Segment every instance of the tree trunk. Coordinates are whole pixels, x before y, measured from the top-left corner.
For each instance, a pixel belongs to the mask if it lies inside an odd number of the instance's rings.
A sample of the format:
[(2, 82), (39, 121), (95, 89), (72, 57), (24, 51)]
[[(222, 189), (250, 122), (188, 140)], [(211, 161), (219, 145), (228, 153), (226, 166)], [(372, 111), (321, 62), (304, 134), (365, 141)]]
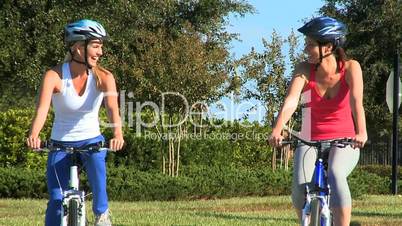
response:
[(170, 161), (170, 165), (169, 169), (170, 173), (169, 175), (173, 177), (175, 174), (175, 148), (174, 146), (175, 140), (173, 136), (175, 134), (172, 134), (172, 136), (170, 140), (170, 157), (171, 157)]
[(178, 130), (179, 130), (178, 133), (178, 139), (177, 150), (176, 167), (176, 175), (174, 176), (178, 176), (179, 174), (180, 157), (180, 149), (181, 143), (182, 131), (182, 127), (180, 123)]
[(276, 169), (276, 148), (271, 149), (273, 150), (272, 157), (272, 170), (275, 171)]
[(201, 107), (200, 121), (200, 132), (199, 130), (200, 134), (200, 138), (202, 135), (202, 131), (203, 121), (202, 117), (203, 111)]
[(158, 131), (159, 135), (161, 139), (160, 156), (162, 161), (161, 170), (163, 174), (166, 174), (166, 162), (165, 151), (166, 141), (164, 135), (164, 129), (162, 119), (163, 116), (160, 111), (159, 114), (159, 120), (160, 124), (161, 132)]
[[(168, 168), (168, 175), (171, 176), (172, 176), (173, 172), (172, 173), (173, 163), (173, 154), (172, 156), (173, 148), (172, 131), (171, 127), (169, 127), (168, 136), (168, 153), (169, 157)], [(169, 124), (172, 125), (172, 118), (173, 117), (169, 116)]]

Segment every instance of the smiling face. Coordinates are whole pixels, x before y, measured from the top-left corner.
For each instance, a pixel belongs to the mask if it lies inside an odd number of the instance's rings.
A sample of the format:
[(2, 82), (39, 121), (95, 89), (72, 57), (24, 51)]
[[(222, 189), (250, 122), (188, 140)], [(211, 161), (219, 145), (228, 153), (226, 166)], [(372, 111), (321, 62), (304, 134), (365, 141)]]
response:
[(321, 47), (317, 41), (310, 37), (306, 37), (305, 40), (305, 46), (304, 51), (308, 56), (308, 62), (312, 64), (315, 64), (320, 62), (320, 55), (319, 48), (321, 48), (322, 55), (323, 56), (327, 56), (327, 55), (332, 53), (332, 44), (329, 43), (321, 45)]
[(308, 62), (314, 64), (319, 62), (320, 58), (319, 50), (319, 46), (318, 42), (313, 39), (309, 37), (306, 37), (305, 40), (305, 46), (304, 51), (308, 56)]
[[(99, 57), (103, 55), (103, 45), (102, 41), (98, 40), (90, 40), (86, 48), (87, 60), (88, 64), (92, 67), (96, 66), (99, 59)], [(85, 62), (85, 43), (83, 42), (76, 42), (72, 47), (72, 51), (74, 54), (74, 59), (78, 60), (82, 62)]]
[(103, 43), (99, 40), (93, 40), (91, 41), (90, 41), (87, 47), (87, 58), (89, 65), (93, 66), (97, 66), (96, 65), (99, 59), (99, 57), (103, 55)]

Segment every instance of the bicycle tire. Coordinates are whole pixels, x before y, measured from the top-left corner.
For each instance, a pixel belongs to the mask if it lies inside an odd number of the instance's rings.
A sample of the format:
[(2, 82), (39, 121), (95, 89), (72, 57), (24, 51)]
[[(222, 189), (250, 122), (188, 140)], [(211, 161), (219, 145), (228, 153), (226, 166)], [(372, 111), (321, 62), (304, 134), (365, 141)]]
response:
[(79, 226), (79, 200), (75, 199), (71, 199), (69, 202), (68, 209), (68, 226)]
[(320, 200), (315, 198), (311, 202), (311, 209), (310, 222), (310, 226), (321, 226), (320, 206)]

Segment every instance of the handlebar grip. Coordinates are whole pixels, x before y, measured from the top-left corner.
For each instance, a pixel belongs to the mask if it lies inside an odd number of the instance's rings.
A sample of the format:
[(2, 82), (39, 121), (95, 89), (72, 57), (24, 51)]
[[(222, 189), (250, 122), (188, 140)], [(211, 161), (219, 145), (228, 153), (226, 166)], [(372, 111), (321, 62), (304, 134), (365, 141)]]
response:
[(280, 143), (280, 145), (294, 144), (297, 142), (294, 140), (282, 140)]
[(46, 148), (49, 146), (50, 142), (46, 140), (45, 141), (41, 141), (40, 147), (41, 149)]

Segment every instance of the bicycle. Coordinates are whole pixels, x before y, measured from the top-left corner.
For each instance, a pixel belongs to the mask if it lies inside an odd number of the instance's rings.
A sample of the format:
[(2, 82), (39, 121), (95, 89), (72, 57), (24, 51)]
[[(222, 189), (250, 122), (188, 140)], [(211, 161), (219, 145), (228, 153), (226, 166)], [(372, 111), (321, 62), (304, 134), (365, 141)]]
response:
[(343, 148), (349, 145), (354, 145), (353, 140), (349, 138), (315, 141), (309, 141), (304, 139), (297, 133), (289, 129), (285, 129), (296, 139), (290, 140), (282, 141), (281, 145), (288, 144), (293, 144), (301, 142), (311, 147), (315, 147), (317, 151), (317, 158), (316, 158), (312, 184), (313, 184), (311, 189), (307, 183), (305, 187), (305, 203), (302, 212), (301, 226), (329, 226), (333, 225), (332, 213), (329, 207), (330, 205), (330, 197), (331, 191), (327, 176), (327, 167), (330, 148), (334, 146)]
[(61, 191), (62, 195), (61, 220), (61, 226), (85, 226), (89, 224), (86, 217), (85, 200), (86, 195), (84, 191), (79, 189), (79, 169), (78, 171), (79, 164), (77, 158), (77, 153), (92, 152), (109, 151), (113, 151), (112, 149), (106, 148), (104, 143), (102, 142), (97, 143), (86, 146), (80, 148), (68, 147), (49, 141), (50, 142), (45, 142), (40, 146), (43, 148), (34, 151), (50, 152), (63, 151), (69, 154), (71, 161), (69, 186), (68, 190)]

